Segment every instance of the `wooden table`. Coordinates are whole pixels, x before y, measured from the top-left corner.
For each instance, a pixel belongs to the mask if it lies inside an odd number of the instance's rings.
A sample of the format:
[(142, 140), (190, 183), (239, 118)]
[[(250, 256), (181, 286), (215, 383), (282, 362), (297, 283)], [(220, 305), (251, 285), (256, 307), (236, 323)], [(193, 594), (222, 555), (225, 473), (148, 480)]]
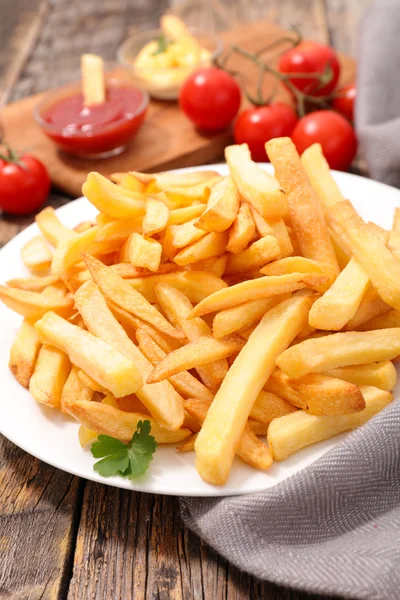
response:
[[(0, 597), (15, 600), (83, 600), (200, 599), (211, 600), (268, 599), (303, 600), (316, 597), (261, 582), (240, 572), (214, 553), (198, 538), (183, 526), (179, 513), (178, 500), (172, 497), (135, 493), (85, 481), (53, 468), (31, 457), (5, 439), (0, 437)], [(154, 26), (169, 4), (164, 0), (3, 0), (0, 22), (0, 105), (69, 80), (78, 68), (80, 54), (89, 51), (98, 53), (112, 60), (121, 41), (135, 28)], [(190, 22), (224, 30), (247, 20), (269, 18), (284, 27), (297, 26), (304, 36), (334, 45), (338, 50), (355, 55), (356, 25), (370, 0), (226, 0), (218, 2), (181, 2), (177, 4)], [(31, 222), (32, 218), (16, 219), (0, 217), (0, 247)], [(56, 207), (69, 201), (54, 190), (49, 202)]]

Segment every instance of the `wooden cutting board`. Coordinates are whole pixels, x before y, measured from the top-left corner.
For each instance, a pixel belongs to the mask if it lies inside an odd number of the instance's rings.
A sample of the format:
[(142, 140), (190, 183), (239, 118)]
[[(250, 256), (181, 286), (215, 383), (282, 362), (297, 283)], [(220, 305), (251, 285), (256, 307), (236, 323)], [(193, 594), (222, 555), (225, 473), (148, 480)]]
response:
[[(81, 187), (88, 172), (95, 170), (107, 175), (117, 171), (134, 170), (152, 172), (174, 168), (198, 165), (222, 159), (224, 147), (233, 141), (231, 130), (212, 135), (206, 135), (196, 130), (179, 109), (177, 103), (151, 100), (146, 120), (136, 137), (125, 152), (119, 156), (103, 160), (86, 160), (70, 157), (59, 152), (54, 145), (42, 132), (34, 120), (32, 113), (34, 106), (40, 101), (42, 93), (9, 105), (3, 109), (1, 116), (7, 142), (21, 152), (26, 148), (41, 159), (47, 166), (53, 183), (63, 191), (73, 196), (81, 196)], [(268, 44), (288, 33), (270, 22), (257, 22), (245, 24), (231, 31), (221, 34), (227, 50), (233, 42), (252, 52), (256, 52)], [(254, 89), (258, 74), (257, 70), (243, 58), (235, 56), (229, 62), (230, 67), (242, 74), (241, 80), (250, 90)], [(355, 79), (355, 61), (351, 58), (341, 55), (342, 69), (341, 82), (346, 83)], [(266, 93), (272, 90), (274, 80), (270, 77), (265, 77), (264, 88)], [(280, 100), (291, 101), (287, 93), (282, 87), (278, 95)]]

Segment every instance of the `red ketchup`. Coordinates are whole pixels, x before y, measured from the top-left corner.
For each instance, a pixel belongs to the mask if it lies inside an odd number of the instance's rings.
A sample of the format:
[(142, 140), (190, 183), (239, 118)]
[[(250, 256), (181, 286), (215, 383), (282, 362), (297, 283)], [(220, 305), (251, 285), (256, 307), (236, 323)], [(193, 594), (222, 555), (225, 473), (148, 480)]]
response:
[(76, 155), (97, 157), (115, 155), (122, 151), (138, 130), (144, 119), (148, 103), (147, 94), (139, 89), (132, 86), (107, 86), (106, 99), (104, 103), (85, 107), (82, 93), (75, 93), (54, 99), (39, 111), (38, 120), (47, 135), (61, 148), (67, 152)]

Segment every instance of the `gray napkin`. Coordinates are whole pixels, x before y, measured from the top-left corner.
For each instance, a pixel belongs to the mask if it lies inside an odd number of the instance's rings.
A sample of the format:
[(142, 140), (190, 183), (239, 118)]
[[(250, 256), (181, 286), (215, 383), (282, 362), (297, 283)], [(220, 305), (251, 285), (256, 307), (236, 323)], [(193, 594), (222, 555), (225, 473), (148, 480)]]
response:
[[(400, 402), (391, 405), (314, 464), (273, 488), (261, 493), (245, 496), (218, 498), (181, 498), (183, 520), (214, 549), (239, 568), (265, 580), (311, 592), (333, 594), (351, 598), (374, 600), (395, 600), (400, 598)], [(361, 49), (358, 87), (357, 124), (360, 138), (372, 177), (400, 186), (400, 77), (397, 73), (400, 63), (400, 0), (381, 1), (364, 18), (361, 30)]]
[(400, 0), (378, 0), (361, 21), (360, 32), (359, 61), (357, 87), (358, 93), (356, 107), (356, 128), (362, 151), (371, 177), (388, 184), (400, 187), (400, 22)]
[(395, 600), (400, 598), (400, 402), (395, 402), (312, 465), (269, 490), (252, 495), (220, 498), (180, 498), (183, 520), (214, 549), (239, 568), (267, 581), (317, 593), (337, 594), (349, 598), (376, 600)]

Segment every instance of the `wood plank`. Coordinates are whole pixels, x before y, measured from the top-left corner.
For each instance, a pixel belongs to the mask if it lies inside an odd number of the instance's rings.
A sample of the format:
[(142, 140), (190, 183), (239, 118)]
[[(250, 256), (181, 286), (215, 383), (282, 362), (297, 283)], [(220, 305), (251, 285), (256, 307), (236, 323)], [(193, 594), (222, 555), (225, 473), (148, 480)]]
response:
[(330, 44), (334, 46), (339, 51), (354, 57), (357, 55), (358, 31), (361, 19), (368, 7), (372, 4), (372, 0), (325, 0), (326, 10), (326, 16), (328, 24)]
[(174, 11), (192, 26), (203, 27), (215, 31), (225, 31), (249, 22), (263, 21), (268, 20), (285, 29), (297, 28), (303, 36), (328, 44), (329, 36), (325, 10), (324, 0), (303, 0), (299, 2), (295, 0), (254, 0), (250, 2), (246, 0), (212, 0), (207, 6), (212, 10), (205, 10), (205, 4), (200, 0), (196, 1), (190, 0), (183, 2), (176, 0), (172, 4)]
[(309, 595), (290, 592), (266, 582), (261, 582), (238, 570), (212, 551), (195, 535), (184, 527), (179, 516), (178, 498), (123, 491), (88, 482), (85, 488), (81, 520), (77, 540), (72, 579), (69, 587), (68, 600), (101, 599), (125, 600), (131, 598), (138, 600), (206, 600), (226, 598), (230, 600), (268, 599), (307, 600)]
[(5, 104), (12, 89), (18, 79), (40, 33), (47, 11), (48, 3), (42, 0), (31, 0), (28, 7), (25, 0), (15, 0), (7, 6), (7, 9), (2, 11), (2, 17), (0, 21), (0, 38), (2, 42), (2, 50), (0, 54), (0, 105)]
[(74, 546), (75, 526), (80, 507), (79, 479), (51, 467), (27, 454), (0, 435), (0, 553), (1, 557), (0, 580), (0, 597), (18, 600), (32, 600), (58, 598), (69, 579), (71, 553)]

